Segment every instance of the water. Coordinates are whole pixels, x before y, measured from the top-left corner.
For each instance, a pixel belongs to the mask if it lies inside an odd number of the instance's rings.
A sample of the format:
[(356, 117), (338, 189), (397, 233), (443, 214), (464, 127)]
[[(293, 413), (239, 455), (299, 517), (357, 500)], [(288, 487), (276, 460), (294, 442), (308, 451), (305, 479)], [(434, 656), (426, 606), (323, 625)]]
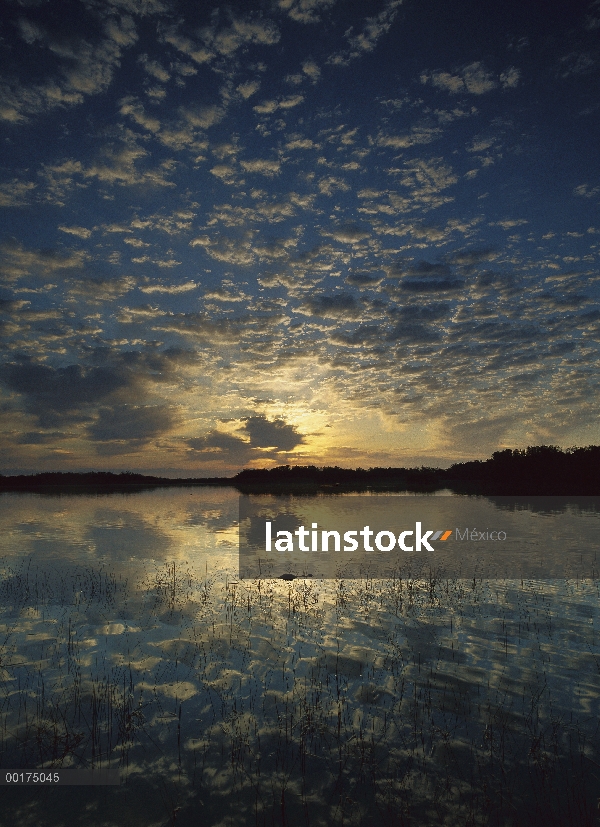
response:
[[(600, 792), (600, 632), (598, 577), (400, 577), (349, 579), (239, 579), (237, 493), (233, 489), (184, 488), (98, 496), (5, 494), (0, 497), (1, 560), (0, 605), (0, 758), (2, 768), (119, 767), (120, 787), (2, 788), (0, 825), (205, 825), (215, 827), (246, 825), (596, 825)], [(584, 537), (588, 551), (600, 528), (597, 504), (532, 503), (508, 511), (543, 545), (551, 542), (573, 556)], [(486, 520), (495, 508), (506, 522), (506, 504), (485, 500)], [(307, 514), (307, 498), (297, 508)]]

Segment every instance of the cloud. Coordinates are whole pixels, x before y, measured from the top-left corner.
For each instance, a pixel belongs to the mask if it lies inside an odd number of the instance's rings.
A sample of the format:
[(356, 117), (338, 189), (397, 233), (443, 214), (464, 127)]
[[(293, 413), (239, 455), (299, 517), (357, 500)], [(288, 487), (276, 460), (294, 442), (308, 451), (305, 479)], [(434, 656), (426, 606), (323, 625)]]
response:
[(82, 412), (87, 406), (101, 401), (116, 391), (128, 386), (127, 376), (113, 370), (100, 367), (84, 368), (78, 364), (56, 369), (46, 365), (32, 364), (8, 364), (0, 367), (0, 381), (9, 389), (22, 397), (26, 411), (35, 416), (42, 427), (55, 427), (63, 422), (76, 421), (87, 417)]
[(30, 200), (29, 195), (36, 187), (36, 183), (21, 181), (15, 178), (11, 181), (0, 185), (0, 207), (17, 207), (26, 206)]
[(209, 63), (219, 56), (230, 58), (241, 48), (250, 45), (273, 45), (279, 42), (280, 32), (273, 21), (256, 17), (236, 17), (230, 13), (230, 25), (219, 28), (213, 25), (202, 29), (199, 34), (202, 43), (193, 40), (179, 32), (180, 25), (161, 26), (160, 31), (162, 40), (187, 56), (200, 65)]
[(238, 85), (237, 90), (244, 99), (247, 99), (257, 92), (260, 87), (260, 81), (256, 80), (251, 81), (247, 81)]
[[(408, 189), (408, 193), (404, 194), (396, 189), (380, 191), (369, 188), (361, 190), (357, 193), (358, 197), (365, 200), (362, 206), (358, 208), (358, 212), (367, 215), (377, 215), (382, 213), (386, 215), (401, 215), (416, 210), (423, 212), (436, 208), (453, 200), (453, 197), (442, 192), (458, 181), (458, 177), (441, 156), (432, 158), (417, 158), (404, 162), (402, 167), (389, 169), (388, 174), (399, 180), (400, 184)], [(408, 225), (382, 227), (378, 231), (384, 234), (405, 234), (411, 231), (417, 238), (420, 222)], [(384, 196), (388, 202), (377, 201)]]
[(80, 37), (67, 38), (62, 35), (55, 35), (26, 19), (19, 20), (21, 36), (27, 45), (32, 46), (38, 44), (52, 53), (61, 63), (60, 74), (44, 83), (25, 86), (17, 82), (11, 84), (7, 82), (0, 85), (0, 118), (16, 123), (26, 120), (30, 116), (59, 107), (71, 106), (82, 103), (86, 95), (97, 95), (106, 90), (112, 81), (115, 69), (120, 66), (121, 52), (137, 41), (137, 34), (133, 19), (125, 14), (120, 20), (111, 18), (103, 23), (104, 38), (93, 44)]
[(150, 232), (159, 231), (170, 236), (177, 236), (191, 229), (193, 220), (196, 214), (192, 209), (177, 209), (170, 213), (166, 214), (162, 212), (147, 215), (143, 218), (136, 217), (131, 222), (129, 227), (125, 228), (121, 225), (117, 225), (113, 228), (105, 227), (105, 231), (127, 232), (138, 231), (145, 231)]
[(101, 182), (113, 185), (127, 186), (146, 185), (164, 187), (173, 187), (174, 183), (166, 179), (172, 171), (172, 164), (168, 161), (163, 161), (157, 168), (140, 171), (136, 166), (138, 161), (149, 156), (149, 152), (137, 146), (125, 146), (120, 148), (105, 148), (101, 158), (83, 171), (84, 178), (95, 178)]
[(520, 78), (521, 74), (520, 70), (515, 67), (510, 67), (506, 70), (500, 74), (499, 79), (501, 84), (503, 88), (514, 88), (518, 85)]
[(443, 158), (432, 158), (430, 159), (415, 159), (405, 163), (404, 172), (400, 177), (401, 184), (415, 190), (421, 195), (435, 194), (459, 181), (458, 177), (445, 162)]
[(129, 351), (118, 353), (100, 349), (91, 354), (96, 364), (73, 364), (57, 367), (29, 362), (19, 363), (8, 363), (0, 366), (0, 381), (10, 391), (18, 395), (26, 412), (35, 417), (41, 427), (58, 427), (69, 424), (85, 423), (92, 426), (98, 409), (125, 405), (142, 406), (149, 389), (155, 384), (172, 381), (179, 366), (185, 366), (195, 359), (195, 355), (187, 351), (173, 348), (162, 351), (139, 352)]
[(304, 444), (304, 436), (297, 431), (296, 427), (287, 423), (281, 419), (270, 420), (260, 415), (246, 418), (243, 422), (243, 428), (233, 434), (218, 430), (213, 430), (204, 436), (189, 439), (188, 444), (191, 449), (207, 459), (221, 459), (229, 464), (240, 466), (257, 459), (280, 459), (280, 453), (291, 451), (299, 445)]
[(365, 53), (373, 51), (379, 39), (388, 32), (398, 12), (399, 7), (403, 0), (388, 0), (383, 10), (376, 16), (366, 18), (361, 31), (355, 34), (353, 26), (345, 35), (349, 45), (348, 49), (336, 53), (329, 58), (328, 62), (335, 65), (346, 65), (352, 60), (360, 57)]
[[(259, 223), (278, 223), (295, 215), (299, 209), (312, 211), (313, 207), (314, 196), (301, 195), (293, 191), (285, 194), (282, 200), (276, 195), (269, 199), (265, 198), (266, 193), (262, 191), (254, 191), (257, 199), (252, 207), (244, 207), (229, 203), (216, 205), (210, 216), (209, 223), (210, 227), (220, 223), (227, 227), (244, 227)], [(224, 182), (229, 182), (233, 183), (237, 180), (235, 167), (229, 167), (222, 173)], [(221, 178), (221, 171), (216, 175)]]
[(149, 75), (164, 83), (168, 82), (172, 75), (157, 61), (149, 59), (148, 54), (142, 54), (138, 59), (138, 61)]
[(240, 437), (217, 430), (213, 430), (203, 437), (190, 438), (187, 443), (192, 450), (201, 454), (203, 459), (221, 459), (241, 465), (245, 464), (251, 460), (254, 453), (248, 441)]
[(4, 278), (9, 281), (15, 281), (28, 276), (44, 278), (56, 274), (82, 267), (89, 256), (84, 250), (72, 250), (65, 253), (54, 250), (30, 250), (15, 242), (8, 242), (0, 246), (0, 255)]
[(379, 146), (400, 149), (407, 148), (415, 145), (428, 144), (442, 136), (442, 130), (436, 127), (415, 126), (411, 128), (410, 132), (400, 135), (379, 134), (375, 142)]
[(323, 229), (321, 232), (324, 236), (333, 238), (337, 241), (344, 243), (356, 244), (369, 237), (370, 233), (353, 222), (348, 222), (330, 230)]
[(251, 160), (242, 160), (240, 164), (244, 171), (250, 173), (256, 173), (264, 175), (268, 177), (272, 177), (280, 172), (281, 163), (279, 161), (264, 159), (253, 159)]
[(471, 268), (484, 261), (494, 260), (498, 254), (495, 248), (486, 247), (484, 248), (457, 251), (447, 256), (446, 259), (450, 264), (467, 268)]
[[(453, 275), (448, 265), (441, 263), (433, 263), (422, 260), (415, 263), (400, 262), (384, 267), (386, 274), (390, 279), (401, 278), (399, 289), (403, 291), (418, 293), (455, 291), (464, 288), (465, 284), (464, 280)], [(405, 308), (402, 313), (404, 319), (408, 313)], [(414, 320), (414, 312), (408, 314)]]
[(255, 254), (251, 247), (252, 238), (252, 234), (247, 231), (241, 239), (231, 238), (226, 237), (214, 238), (207, 236), (200, 236), (190, 242), (190, 247), (196, 247), (200, 246), (205, 249), (209, 256), (216, 260), (238, 265), (247, 266), (253, 263), (255, 259)]
[(600, 191), (600, 186), (592, 186), (586, 183), (584, 183), (574, 188), (573, 194), (578, 196), (587, 198), (591, 198), (597, 195)]
[(159, 25), (159, 32), (163, 42), (167, 43), (190, 58), (196, 63), (201, 65), (210, 62), (214, 56), (214, 53), (204, 45), (198, 44), (178, 32), (178, 27), (174, 25), (170, 26)]
[(427, 280), (407, 279), (402, 282), (400, 286), (403, 290), (417, 293), (434, 292), (442, 292), (462, 290), (465, 286), (465, 282), (461, 279), (456, 279), (448, 278), (446, 279), (437, 279)]
[(346, 283), (361, 288), (365, 288), (374, 287), (380, 284), (383, 278), (382, 276), (376, 276), (369, 272), (363, 272), (357, 271), (348, 275), (346, 279)]
[(258, 114), (271, 114), (275, 112), (279, 109), (287, 110), (301, 104), (304, 100), (304, 95), (300, 94), (268, 100), (264, 100), (261, 104), (258, 104), (253, 107), (254, 111)]
[(168, 259), (159, 259), (153, 258), (149, 256), (142, 256), (140, 257), (135, 257), (131, 259), (133, 263), (142, 264), (150, 262), (156, 266), (163, 268), (170, 268), (178, 266), (182, 264), (182, 262), (172, 258)]
[(296, 430), (295, 426), (291, 425), (280, 419), (271, 421), (262, 416), (254, 416), (245, 420), (245, 429), (250, 438), (250, 445), (255, 448), (269, 448), (279, 451), (290, 451), (297, 446), (304, 443), (304, 437)]
[(316, 143), (311, 139), (299, 136), (290, 136), (290, 140), (284, 145), (287, 150), (316, 149), (320, 149), (320, 145)]
[(408, 276), (415, 277), (427, 277), (431, 276), (440, 278), (450, 276), (450, 269), (446, 264), (432, 263), (422, 260), (414, 264), (398, 263), (386, 268), (387, 275), (391, 278)]
[(280, 10), (288, 14), (291, 19), (297, 22), (306, 24), (320, 22), (322, 13), (334, 4), (337, 0), (277, 0), (277, 5)]
[(54, 203), (62, 204), (62, 199), (68, 191), (78, 187), (85, 187), (87, 182), (95, 180), (108, 185), (127, 186), (170, 187), (175, 186), (169, 179), (174, 170), (174, 162), (169, 159), (163, 161), (153, 168), (141, 168), (145, 159), (152, 157), (149, 152), (130, 140), (119, 144), (104, 145), (96, 160), (86, 167), (79, 161), (69, 160), (57, 165), (44, 167), (43, 174), (48, 184), (49, 192)]
[(86, 167), (80, 161), (68, 160), (60, 164), (44, 166), (41, 174), (46, 179), (48, 200), (60, 206), (64, 206), (64, 199), (70, 191), (87, 187), (94, 180), (111, 186), (171, 187), (176, 186), (169, 179), (175, 171), (175, 161), (167, 158), (154, 167), (144, 168), (144, 162), (152, 156), (148, 151), (138, 146), (131, 139), (121, 144), (107, 145), (103, 147), (96, 160)]
[(138, 406), (123, 404), (117, 405), (100, 407), (94, 420), (86, 429), (88, 436), (94, 441), (100, 442), (117, 441), (125, 441), (139, 445), (170, 431), (176, 423), (177, 419), (172, 409), (166, 405)]
[(11, 314), (22, 310), (28, 306), (31, 302), (24, 300), (0, 299), (0, 313), (6, 313)]
[[(478, 418), (470, 418), (469, 421), (447, 423), (447, 436), (451, 444), (455, 446), (457, 451), (466, 451), (471, 455), (484, 455), (489, 453), (489, 445), (499, 446), (506, 443), (506, 438), (509, 432), (514, 428), (515, 422), (514, 414), (506, 414), (502, 413), (497, 415), (491, 413)], [(509, 439), (508, 444), (512, 444)]]
[(490, 222), (490, 226), (498, 226), (505, 230), (514, 229), (512, 228), (520, 226), (530, 223), (525, 219), (514, 219), (508, 218), (494, 222)]
[(262, 346), (265, 346), (265, 338), (273, 335), (281, 324), (289, 322), (284, 314), (275, 315), (272, 308), (269, 317), (255, 314), (247, 314), (234, 317), (215, 317), (206, 313), (195, 312), (179, 313), (168, 313), (157, 308), (149, 308), (148, 312), (158, 317), (152, 328), (153, 331), (164, 333), (177, 333), (202, 344), (205, 349), (217, 349), (222, 344), (235, 344), (252, 341), (259, 335), (263, 336)]
[(123, 277), (111, 278), (91, 277), (76, 279), (70, 279), (68, 282), (68, 294), (72, 296), (78, 296), (85, 297), (90, 303), (101, 303), (113, 301), (131, 291), (136, 287), (136, 279), (131, 276), (121, 276)]
[(330, 196), (339, 191), (343, 192), (348, 191), (350, 187), (345, 180), (334, 176), (327, 176), (320, 179), (318, 183), (318, 188), (320, 193), (327, 196)]
[(170, 4), (161, 0), (86, 0), (87, 7), (94, 7), (104, 12), (107, 6), (128, 12), (128, 13), (142, 17), (164, 13), (170, 11)]
[(128, 96), (120, 101), (120, 108), (119, 110), (121, 115), (129, 116), (140, 126), (153, 133), (159, 132), (161, 125), (160, 120), (156, 117), (147, 114), (142, 103), (132, 96)]
[(332, 296), (322, 295), (315, 296), (304, 303), (299, 309), (300, 313), (326, 318), (342, 318), (355, 319), (361, 316), (363, 311), (352, 294), (346, 293), (339, 293)]
[(199, 285), (192, 281), (183, 283), (170, 285), (156, 284), (148, 284), (139, 287), (140, 291), (148, 294), (157, 293), (161, 293), (174, 295), (187, 292), (196, 289)]
[(494, 78), (482, 62), (478, 61), (465, 66), (453, 73), (441, 71), (425, 72), (421, 74), (420, 79), (423, 84), (429, 83), (438, 88), (453, 94), (461, 94), (465, 93), (477, 95), (482, 95), (496, 88), (500, 85), (504, 88), (515, 88), (518, 84), (521, 72), (515, 67), (510, 67), (501, 74), (498, 79)]
[(307, 58), (302, 64), (302, 70), (304, 74), (308, 76), (313, 83), (317, 83), (320, 78), (321, 71), (318, 65), (312, 58)]
[(561, 67), (559, 72), (560, 78), (568, 78), (574, 76), (579, 76), (587, 74), (593, 71), (598, 62), (598, 58), (597, 54), (577, 50), (562, 57), (560, 61)]
[(216, 31), (207, 31), (205, 35), (209, 43), (221, 55), (229, 57), (245, 44), (275, 45), (280, 39), (280, 32), (272, 20), (246, 17), (246, 18), (233, 18), (230, 26)]
[(203, 129), (207, 129), (216, 124), (220, 123), (225, 115), (225, 110), (221, 107), (213, 105), (207, 106), (198, 106), (180, 110), (183, 117), (193, 126)]
[[(165, 146), (178, 151), (187, 149), (195, 153), (201, 153), (208, 148), (208, 142), (197, 133), (199, 129), (205, 130), (221, 122), (225, 116), (225, 108), (216, 105), (202, 106), (180, 107), (179, 112), (180, 118), (163, 123), (154, 115), (147, 112), (142, 102), (130, 94), (120, 101), (120, 110), (121, 114), (131, 118), (136, 124), (152, 134)], [(202, 155), (198, 155), (197, 160), (205, 160)]]
[(60, 231), (68, 234), (73, 235), (84, 240), (90, 237), (92, 233), (90, 229), (78, 226), (69, 227), (61, 225), (58, 228)]
[(442, 337), (441, 332), (434, 327), (430, 325), (423, 324), (419, 322), (402, 321), (397, 323), (393, 329), (389, 331), (385, 338), (389, 342), (396, 342), (401, 341), (410, 344), (415, 344), (437, 342), (441, 341)]
[(412, 304), (404, 305), (394, 310), (392, 314), (392, 318), (398, 318), (403, 322), (417, 322), (430, 323), (445, 320), (449, 320), (452, 314), (452, 305), (448, 302), (432, 302), (428, 304), (422, 304), (419, 300), (419, 304)]
[(359, 347), (381, 341), (381, 331), (379, 326), (375, 325), (359, 325), (355, 330), (350, 333), (337, 331), (332, 334), (331, 341), (348, 347)]

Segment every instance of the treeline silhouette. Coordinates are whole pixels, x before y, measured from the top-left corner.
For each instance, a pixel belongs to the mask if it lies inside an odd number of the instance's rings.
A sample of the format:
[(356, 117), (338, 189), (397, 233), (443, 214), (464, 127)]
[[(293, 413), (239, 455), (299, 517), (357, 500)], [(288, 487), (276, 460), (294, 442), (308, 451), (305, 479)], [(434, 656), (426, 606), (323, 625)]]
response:
[(554, 446), (543, 445), (514, 450), (508, 449), (496, 452), (488, 459), (454, 464), (446, 469), (426, 467), (415, 468), (383, 467), (348, 469), (338, 467), (296, 466), (285, 465), (269, 469), (244, 469), (232, 478), (213, 477), (175, 479), (129, 472), (48, 472), (30, 475), (0, 476), (0, 490), (16, 490), (53, 488), (78, 489), (130, 489), (136, 487), (156, 487), (206, 485), (233, 486), (244, 492), (256, 491), (275, 492), (296, 490), (308, 493), (320, 490), (364, 491), (371, 490), (402, 490), (426, 492), (447, 488), (460, 493), (477, 493), (491, 495), (557, 495), (600, 496), (600, 446), (575, 447), (564, 450)]
[(575, 447), (562, 450), (555, 446), (541, 445), (519, 450), (507, 449), (493, 453), (491, 459), (454, 464), (446, 472), (451, 480), (453, 489), (473, 485), (484, 493), (499, 495), (600, 495), (600, 446)]
[(296, 466), (281, 466), (270, 469), (245, 469), (234, 477), (235, 485), (246, 490), (259, 488), (277, 490), (282, 488), (313, 487), (318, 489), (333, 487), (356, 490), (392, 490), (431, 491), (448, 488), (456, 492), (500, 495), (600, 495), (600, 445), (563, 450), (554, 446), (534, 446), (523, 449), (497, 451), (487, 460), (456, 463), (446, 469), (426, 467), (414, 468), (378, 467), (352, 470), (336, 467)]
[(93, 489), (98, 488), (109, 488), (156, 487), (190, 485), (231, 485), (231, 480), (224, 478), (201, 478), (177, 479), (141, 474), (127, 471), (122, 473), (104, 472), (46, 472), (29, 475), (4, 476), (0, 474), (0, 490), (5, 489), (11, 490), (53, 487), (63, 488), (82, 487)]

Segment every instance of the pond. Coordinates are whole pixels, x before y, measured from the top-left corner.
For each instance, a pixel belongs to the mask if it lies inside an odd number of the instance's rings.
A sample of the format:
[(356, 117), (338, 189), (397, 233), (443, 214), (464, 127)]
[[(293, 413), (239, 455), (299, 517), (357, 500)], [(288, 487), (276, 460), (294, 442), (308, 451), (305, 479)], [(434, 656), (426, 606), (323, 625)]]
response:
[[(104, 495), (3, 494), (0, 498), (0, 758), (2, 770), (22, 768), (115, 768), (121, 773), (119, 786), (2, 787), (0, 824), (39, 827), (69, 825), (137, 826), (370, 825), (597, 825), (600, 790), (600, 580), (595, 569), (548, 565), (548, 577), (509, 569), (498, 575), (395, 571), (348, 577), (339, 572), (282, 579), (243, 571), (238, 547), (239, 495), (233, 488), (166, 488)], [(447, 496), (428, 498), (428, 507), (454, 508), (466, 525), (497, 525), (524, 532), (524, 543), (556, 560), (575, 560), (599, 547), (600, 507), (597, 500), (509, 502)], [(342, 507), (344, 496), (287, 499), (286, 514), (308, 515)], [(400, 495), (376, 495), (372, 507), (398, 505)], [(277, 498), (247, 497), (257, 515)], [(479, 510), (480, 521), (468, 522), (469, 508)]]

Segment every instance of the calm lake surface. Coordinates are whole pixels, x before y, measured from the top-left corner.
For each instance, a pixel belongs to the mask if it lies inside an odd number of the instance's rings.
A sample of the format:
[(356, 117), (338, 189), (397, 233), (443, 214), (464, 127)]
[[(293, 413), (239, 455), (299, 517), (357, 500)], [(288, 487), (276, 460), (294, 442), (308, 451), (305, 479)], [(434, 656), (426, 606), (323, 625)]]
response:
[[(418, 577), (399, 574), (381, 578), (239, 579), (238, 494), (233, 488), (184, 488), (101, 495), (3, 494), (0, 498), (0, 755), (1, 768), (119, 768), (120, 787), (1, 788), (0, 826), (92, 825), (237, 827), (241, 825), (574, 825), (597, 825), (600, 794), (600, 580), (595, 572), (542, 577)], [(505, 524), (524, 526), (531, 548), (576, 560), (578, 553), (600, 550), (600, 506), (597, 501), (523, 501), (517, 505), (472, 498), (472, 503)], [(456, 507), (465, 510), (471, 498), (456, 497)]]

